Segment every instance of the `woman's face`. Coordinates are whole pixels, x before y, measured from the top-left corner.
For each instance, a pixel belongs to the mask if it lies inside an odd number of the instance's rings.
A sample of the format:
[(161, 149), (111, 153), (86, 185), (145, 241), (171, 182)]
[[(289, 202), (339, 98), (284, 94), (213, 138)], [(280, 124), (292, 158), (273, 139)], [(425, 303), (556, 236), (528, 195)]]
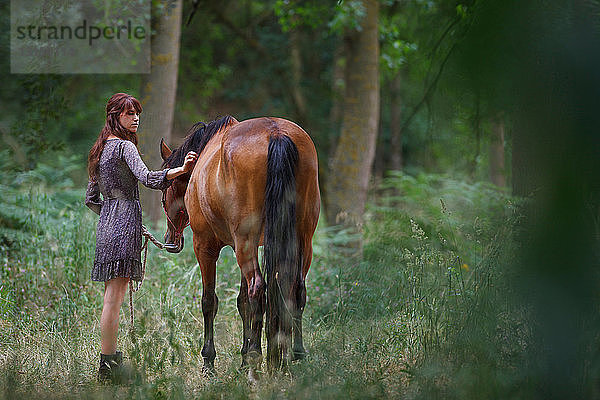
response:
[(129, 109), (122, 112), (119, 117), (119, 121), (121, 125), (132, 133), (136, 133), (139, 125), (139, 113), (137, 113), (135, 109)]

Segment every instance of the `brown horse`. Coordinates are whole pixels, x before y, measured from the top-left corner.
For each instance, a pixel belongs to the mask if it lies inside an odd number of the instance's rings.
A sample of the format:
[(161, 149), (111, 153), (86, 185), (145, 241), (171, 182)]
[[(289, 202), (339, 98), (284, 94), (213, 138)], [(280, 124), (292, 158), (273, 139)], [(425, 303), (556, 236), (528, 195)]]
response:
[[(192, 173), (177, 178), (163, 194), (163, 204), (168, 220), (165, 238), (171, 252), (179, 252), (183, 247), (183, 230), (189, 221), (193, 234), (194, 251), (201, 269), (203, 289), (202, 308), (204, 319), (204, 342), (202, 353), (205, 368), (213, 370), (215, 356), (213, 324), (218, 305), (215, 289), (216, 262), (222, 248), (228, 244), (233, 247), (241, 273), (241, 284), (237, 304), (243, 323), (242, 365), (259, 365), (262, 358), (261, 338), (266, 296), (267, 326), (267, 363), (270, 368), (278, 368), (291, 359), (301, 359), (305, 353), (302, 340), (302, 315), (306, 301), (305, 279), (312, 260), (312, 239), (318, 220), (320, 208), (317, 155), (313, 142), (307, 133), (295, 123), (279, 118), (259, 118), (239, 122), (230, 115), (206, 124), (197, 122), (181, 147), (172, 151), (161, 141), (161, 154), (166, 167), (181, 165), (188, 150), (200, 154)], [(263, 266), (265, 281), (259, 265), (258, 248), (264, 244)]]

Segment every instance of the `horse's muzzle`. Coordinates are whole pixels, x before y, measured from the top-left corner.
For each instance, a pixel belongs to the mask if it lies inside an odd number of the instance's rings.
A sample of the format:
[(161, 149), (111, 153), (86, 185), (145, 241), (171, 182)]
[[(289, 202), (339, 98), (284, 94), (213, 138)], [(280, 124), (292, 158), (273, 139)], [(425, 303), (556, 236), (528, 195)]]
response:
[(166, 250), (171, 253), (177, 253), (181, 252), (184, 246), (184, 238), (182, 234), (181, 237), (180, 236), (178, 243), (169, 243), (170, 236), (168, 232), (165, 236), (165, 243), (164, 245)]

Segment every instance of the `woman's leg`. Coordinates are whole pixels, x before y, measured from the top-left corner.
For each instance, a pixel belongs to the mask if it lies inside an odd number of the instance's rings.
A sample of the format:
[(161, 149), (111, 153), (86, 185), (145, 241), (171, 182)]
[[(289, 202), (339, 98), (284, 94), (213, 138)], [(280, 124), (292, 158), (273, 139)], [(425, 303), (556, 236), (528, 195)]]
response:
[(106, 355), (115, 354), (117, 346), (119, 315), (120, 308), (123, 302), (128, 286), (129, 278), (122, 278), (120, 277), (109, 280), (105, 284), (104, 303), (100, 322), (101, 336), (101, 353)]

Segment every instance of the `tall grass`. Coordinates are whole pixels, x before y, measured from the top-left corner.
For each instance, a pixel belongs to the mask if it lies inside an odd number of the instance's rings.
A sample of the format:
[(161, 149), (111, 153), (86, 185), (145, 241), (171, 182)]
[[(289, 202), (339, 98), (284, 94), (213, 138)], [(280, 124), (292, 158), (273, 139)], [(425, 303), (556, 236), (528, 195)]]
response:
[[(0, 272), (0, 397), (121, 398), (370, 398), (491, 397), (514, 386), (515, 374), (511, 374), (528, 341), (525, 310), (516, 315), (505, 300), (504, 266), (511, 249), (511, 228), (519, 214), (509, 196), (495, 188), (434, 175), (391, 175), (372, 196), (365, 227), (365, 256), (361, 262), (351, 262), (344, 256), (343, 245), (352, 238), (336, 228), (319, 226), (314, 241), (314, 261), (307, 279), (308, 300), (304, 321), (305, 344), (310, 355), (304, 362), (293, 363), (287, 373), (263, 377), (257, 386), (249, 385), (244, 372), (240, 369), (241, 323), (236, 306), (240, 275), (232, 249), (223, 249), (217, 265), (217, 294), (220, 300), (215, 325), (217, 375), (205, 377), (201, 370), (202, 327), (200, 271), (190, 245), (176, 256), (150, 248), (146, 281), (135, 296), (135, 337), (130, 336), (128, 305), (122, 306), (119, 345), (134, 373), (133, 384), (121, 387), (98, 387), (95, 377), (99, 355), (99, 323), (103, 286), (88, 279), (95, 245), (95, 215), (83, 206), (83, 191), (71, 182), (67, 167), (64, 174), (46, 173), (43, 166), (29, 174), (4, 175), (0, 190), (0, 245), (2, 250)], [(76, 160), (62, 160), (67, 166), (76, 165)]]

